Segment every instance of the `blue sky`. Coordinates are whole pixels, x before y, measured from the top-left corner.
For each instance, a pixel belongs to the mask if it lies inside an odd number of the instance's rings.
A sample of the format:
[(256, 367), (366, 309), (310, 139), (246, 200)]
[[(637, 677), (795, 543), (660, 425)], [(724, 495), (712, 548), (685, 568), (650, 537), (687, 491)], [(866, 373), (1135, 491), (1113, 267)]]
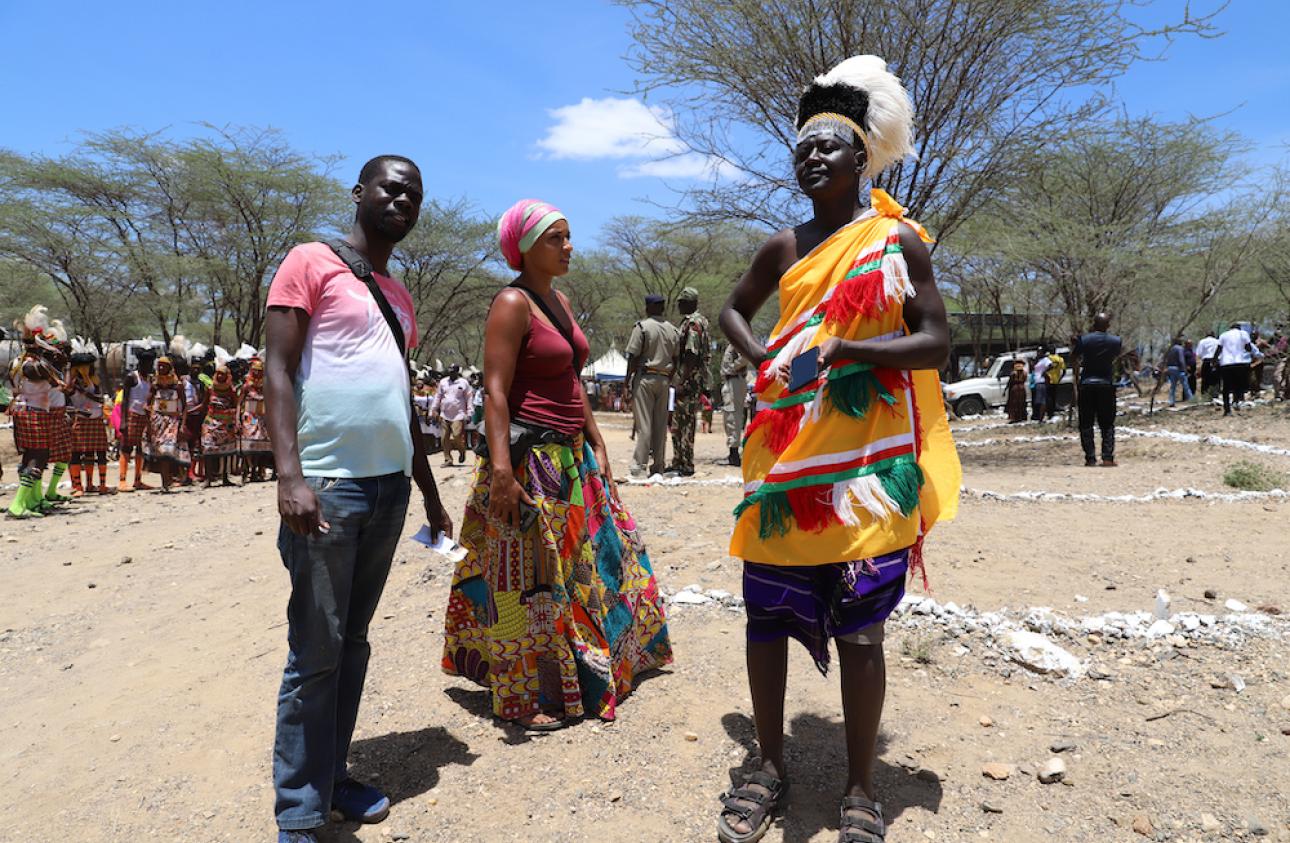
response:
[[(67, 151), (82, 131), (124, 126), (185, 132), (197, 121), (278, 127), (298, 149), (346, 156), (339, 174), (347, 182), (367, 157), (384, 151), (409, 155), (421, 164), (430, 196), (466, 198), (493, 213), (524, 195), (544, 198), (565, 208), (581, 241), (594, 240), (604, 220), (620, 213), (657, 214), (645, 200), (670, 201), (667, 184), (682, 185), (705, 165), (692, 158), (665, 157), (677, 150), (647, 106), (629, 100), (634, 78), (623, 57), (630, 47), (626, 12), (606, 3), (572, 0), (560, 4), (484, 3), (225, 2), (199, 3), (0, 2), (0, 30), (8, 35), (0, 60), (6, 119), (0, 122), (0, 147), (56, 155)], [(1290, 55), (1283, 38), (1290, 25), (1290, 4), (1281, 0), (1236, 0), (1219, 20), (1227, 35), (1217, 40), (1186, 39), (1174, 45), (1165, 62), (1139, 65), (1117, 87), (1132, 113), (1152, 112), (1166, 119), (1230, 112), (1218, 124), (1240, 130), (1255, 143), (1251, 158), (1258, 164), (1290, 158)], [(1144, 19), (1180, 14), (1184, 3), (1160, 0)]]

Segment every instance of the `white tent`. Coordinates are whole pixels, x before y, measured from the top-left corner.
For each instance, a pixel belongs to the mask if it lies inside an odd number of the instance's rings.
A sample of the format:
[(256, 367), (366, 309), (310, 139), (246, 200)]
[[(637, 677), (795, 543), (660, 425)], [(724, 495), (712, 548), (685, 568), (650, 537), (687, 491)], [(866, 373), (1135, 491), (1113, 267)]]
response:
[(615, 347), (611, 347), (607, 352), (598, 359), (586, 365), (582, 371), (582, 377), (603, 381), (621, 381), (625, 379), (627, 371), (627, 360)]

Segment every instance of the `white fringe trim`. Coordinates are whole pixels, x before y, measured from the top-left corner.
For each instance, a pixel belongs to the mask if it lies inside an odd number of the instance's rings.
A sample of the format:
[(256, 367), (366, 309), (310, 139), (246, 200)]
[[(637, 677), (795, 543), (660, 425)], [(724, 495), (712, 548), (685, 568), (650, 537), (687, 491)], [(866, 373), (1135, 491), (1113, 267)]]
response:
[(784, 346), (777, 353), (768, 371), (774, 379), (781, 381), (787, 380), (792, 360), (807, 349), (811, 344), (818, 330), (818, 325), (815, 329), (805, 328), (800, 331)]
[(882, 260), (881, 269), (883, 274), (884, 296), (888, 302), (902, 302), (917, 295), (909, 277), (907, 263), (902, 252), (885, 254)]
[(856, 506), (862, 507), (876, 519), (885, 520), (898, 511), (899, 507), (887, 492), (876, 475), (865, 475), (850, 480), (834, 482), (832, 492), (832, 501), (835, 514), (843, 524), (853, 527), (861, 526), (861, 521), (855, 510)]

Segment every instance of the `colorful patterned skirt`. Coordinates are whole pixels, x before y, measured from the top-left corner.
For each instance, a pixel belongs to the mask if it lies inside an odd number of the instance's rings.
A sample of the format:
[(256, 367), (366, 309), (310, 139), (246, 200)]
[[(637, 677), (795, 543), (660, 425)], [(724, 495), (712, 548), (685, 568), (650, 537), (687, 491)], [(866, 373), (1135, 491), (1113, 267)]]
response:
[(50, 446), (49, 463), (65, 463), (70, 462), (72, 454), (72, 441), (71, 422), (66, 406), (50, 408), (52, 440)]
[(235, 408), (220, 409), (212, 403), (201, 425), (201, 449), (203, 456), (211, 457), (233, 455), (238, 452), (237, 421), (237, 413)]
[(13, 424), (15, 447), (21, 454), (30, 451), (50, 450), (53, 443), (53, 416), (48, 410), (28, 407), (15, 403), (10, 409)]
[(71, 447), (73, 455), (102, 453), (108, 451), (108, 441), (105, 420), (101, 415), (96, 417), (87, 416), (79, 413), (72, 413), (71, 429), (72, 438)]
[(143, 455), (149, 463), (168, 460), (187, 465), (190, 461), (189, 447), (184, 437), (181, 416), (154, 412), (148, 416), (147, 428), (142, 445)]
[(447, 610), (443, 670), (469, 679), (491, 691), (493, 714), (502, 719), (518, 719), (545, 710), (562, 711), (569, 719), (591, 714), (606, 720), (614, 719), (618, 703), (633, 689), (638, 675), (671, 662), (672, 654), (661, 597), (636, 523), (612, 491), (606, 489), (590, 447), (578, 435), (572, 447), (556, 444), (534, 446), (515, 475), (538, 506), (539, 514), (533, 527), (521, 533), (488, 517), (491, 464), (479, 458), (461, 529), (461, 542), (468, 554), (456, 567)]
[(264, 416), (248, 412), (244, 412), (241, 417), (241, 430), (239, 442), (239, 449), (241, 453), (251, 455), (272, 453), (272, 446), (266, 421)]
[(745, 561), (743, 583), (749, 641), (772, 641), (792, 636), (807, 648), (820, 672), (828, 674), (830, 639), (851, 635), (884, 622), (903, 597), (910, 550), (906, 549), (867, 560), (811, 566), (775, 566)]

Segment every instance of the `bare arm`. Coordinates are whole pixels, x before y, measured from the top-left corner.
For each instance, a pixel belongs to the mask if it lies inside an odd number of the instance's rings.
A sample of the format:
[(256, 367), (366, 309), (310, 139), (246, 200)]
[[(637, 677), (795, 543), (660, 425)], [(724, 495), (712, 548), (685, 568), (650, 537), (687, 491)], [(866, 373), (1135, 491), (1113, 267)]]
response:
[(886, 340), (845, 340), (831, 338), (820, 345), (820, 368), (840, 360), (868, 363), (880, 367), (902, 369), (940, 369), (948, 359), (950, 347), (949, 329), (944, 303), (936, 286), (929, 253), (916, 232), (903, 222), (900, 226), (900, 240), (915, 295), (907, 299), (904, 306), (904, 319), (909, 332), (904, 336)]
[(519, 501), (533, 503), (515, 479), (509, 452), (510, 415), (508, 397), (521, 344), (528, 330), (530, 311), (526, 295), (518, 289), (505, 289), (494, 299), (487, 317), (484, 342), (485, 414), (485, 428), (492, 471), (489, 507), (492, 516), (514, 527), (519, 525)]
[[(271, 442), (278, 479), (278, 508), (284, 522), (295, 534), (306, 535), (329, 530), (314, 492), (305, 484), (299, 457), (297, 434), (297, 407), (294, 392), (294, 381), (298, 368), (310, 317), (305, 311), (297, 308), (269, 307), (266, 320), (265, 398)], [(244, 390), (239, 393), (238, 414), (242, 412)]]
[(750, 323), (760, 309), (777, 289), (780, 277), (793, 260), (795, 253), (795, 244), (792, 230), (786, 229), (773, 236), (758, 250), (749, 268), (736, 283), (720, 313), (718, 321), (723, 332), (740, 354), (755, 366), (760, 366), (767, 354), (767, 348), (753, 336)]

